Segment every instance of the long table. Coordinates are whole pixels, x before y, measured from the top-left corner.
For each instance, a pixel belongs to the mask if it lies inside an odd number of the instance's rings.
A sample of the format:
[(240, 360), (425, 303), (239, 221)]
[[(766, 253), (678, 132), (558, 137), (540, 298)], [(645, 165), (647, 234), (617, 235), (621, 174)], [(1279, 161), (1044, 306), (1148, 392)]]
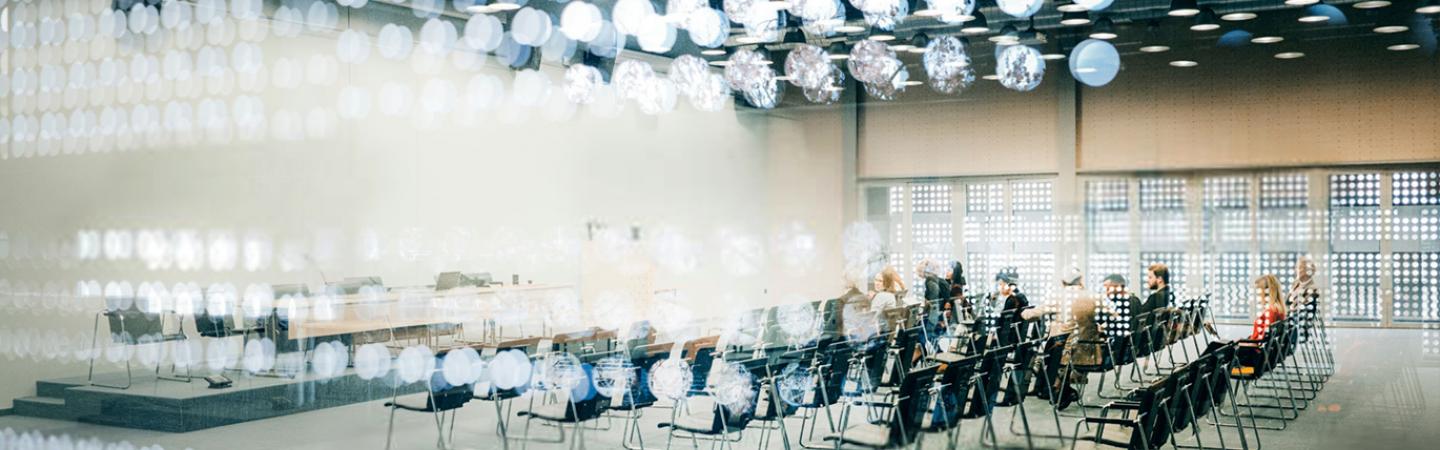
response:
[(515, 286), (458, 288), (439, 292), (414, 289), (396, 289), (383, 292), (368, 292), (339, 296), (317, 296), (306, 298), (277, 300), (277, 308), (306, 313), (289, 313), (289, 338), (298, 339), (354, 334), (413, 327), (460, 323), (491, 319), (503, 314), (532, 314), (541, 306), (557, 298), (563, 298), (565, 291), (574, 292), (573, 285), (521, 285)]

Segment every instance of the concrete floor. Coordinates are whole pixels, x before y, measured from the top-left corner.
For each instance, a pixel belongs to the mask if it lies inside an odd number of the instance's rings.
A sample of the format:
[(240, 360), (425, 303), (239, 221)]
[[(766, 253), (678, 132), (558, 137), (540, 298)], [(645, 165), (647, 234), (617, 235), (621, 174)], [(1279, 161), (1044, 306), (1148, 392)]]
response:
[[(1428, 406), (1425, 399), (1440, 396), (1440, 347), (1435, 330), (1336, 330), (1338, 370), (1313, 405), (1283, 431), (1262, 432), (1264, 449), (1435, 448), (1440, 444), (1440, 408)], [(14, 416), (0, 417), (0, 431), (9, 427), (18, 432), (35, 430), (48, 435), (67, 434), (73, 438), (98, 438), (107, 442), (127, 441), (138, 447), (157, 444), (167, 449), (285, 448), (290, 449), (379, 449), (385, 446), (388, 413), (381, 402), (370, 402), (188, 433), (172, 434)], [(455, 447), (463, 449), (503, 448), (493, 431), (495, 412), (489, 403), (474, 402), (461, 410), (455, 432)], [(412, 449), (432, 448), (436, 439), (432, 415), (403, 412), (395, 417), (395, 448)], [(664, 432), (654, 424), (668, 418), (669, 410), (651, 409), (641, 423), (648, 447), (664, 447)], [(610, 431), (588, 431), (585, 441), (588, 448), (619, 448), (621, 421)], [(1055, 424), (1042, 402), (1031, 400), (1031, 424), (1037, 433), (1053, 433)], [(1023, 436), (1009, 433), (1010, 409), (999, 409), (1000, 446), (1013, 448), (1026, 446)], [(961, 448), (979, 448), (980, 421), (966, 421), (959, 442)], [(735, 448), (758, 448), (758, 437), (752, 430)], [(1070, 446), (1052, 439), (1036, 438), (1035, 447), (1061, 448)], [(944, 448), (943, 435), (928, 436), (924, 444), (930, 448)], [(530, 449), (562, 448), (565, 444), (531, 443)], [(553, 437), (557, 430), (536, 426), (535, 433)], [(1062, 426), (1068, 435), (1074, 420), (1062, 418)], [(511, 436), (519, 434), (522, 421), (514, 420)], [(675, 440), (675, 448), (691, 447), (688, 440)], [(1206, 428), (1207, 444), (1216, 444), (1212, 431)], [(800, 426), (798, 418), (788, 422), (792, 432)], [(1227, 442), (1236, 446), (1232, 431), (1227, 432)], [(1244, 334), (1239, 330), (1224, 330), (1227, 335)], [(782, 448), (776, 436), (770, 448)], [(1087, 442), (1081, 442), (1078, 448), (1092, 448)]]

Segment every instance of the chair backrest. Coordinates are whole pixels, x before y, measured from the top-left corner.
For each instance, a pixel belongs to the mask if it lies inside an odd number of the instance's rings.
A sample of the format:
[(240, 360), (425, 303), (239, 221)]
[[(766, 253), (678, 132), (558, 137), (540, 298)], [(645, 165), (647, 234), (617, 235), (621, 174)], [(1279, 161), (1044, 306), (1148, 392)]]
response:
[(217, 338), (227, 337), (235, 329), (234, 324), (234, 320), (232, 316), (216, 316), (205, 313), (198, 313), (193, 316), (197, 333), (202, 337)]
[(117, 344), (136, 344), (144, 337), (149, 336), (153, 339), (163, 335), (163, 317), (159, 314), (147, 313), (139, 310), (137, 306), (132, 304), (128, 309), (108, 311), (106, 315), (110, 330), (112, 341)]
[(912, 442), (920, 429), (925, 415), (929, 410), (931, 392), (929, 388), (933, 383), (939, 365), (930, 365), (908, 371), (901, 382), (899, 392), (899, 396), (893, 409), (891, 429), (892, 441), (904, 444)]

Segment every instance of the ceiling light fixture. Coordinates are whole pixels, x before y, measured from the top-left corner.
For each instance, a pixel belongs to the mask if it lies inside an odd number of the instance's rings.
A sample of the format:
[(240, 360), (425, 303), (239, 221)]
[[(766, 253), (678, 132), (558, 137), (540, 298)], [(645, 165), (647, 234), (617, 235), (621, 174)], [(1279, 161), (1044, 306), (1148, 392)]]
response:
[(1202, 32), (1218, 30), (1220, 26), (1217, 20), (1215, 12), (1211, 8), (1207, 7), (1202, 9), (1200, 14), (1196, 16), (1195, 23), (1190, 26), (1190, 30)]
[(1083, 12), (1064, 12), (1060, 21), (1061, 25), (1076, 26), (1089, 24), (1092, 22), (1087, 13)]
[(1182, 68), (1188, 68), (1198, 66), (1199, 64), (1198, 62), (1189, 60), (1177, 60), (1169, 62), (1170, 66)]
[(495, 11), (511, 11), (520, 9), (522, 6), (521, 4), (510, 2), (504, 1), (489, 4), (490, 8)]
[(1413, 50), (1419, 48), (1419, 44), (1407, 43), (1400, 44), (1396, 44), (1388, 46), (1387, 49), (1393, 51), (1406, 51)]
[(1419, 3), (1415, 9), (1415, 12), (1422, 14), (1435, 14), (1440, 13), (1440, 0), (1424, 0)]
[(1150, 45), (1148, 46), (1144, 46), (1139, 48), (1140, 51), (1146, 53), (1159, 53), (1169, 51), (1170, 47), (1162, 45)]
[(1167, 15), (1174, 17), (1187, 17), (1194, 16), (1200, 13), (1197, 0), (1172, 0)]
[(1262, 44), (1272, 44), (1284, 41), (1284, 38), (1279, 36), (1260, 36), (1251, 39), (1251, 43)]
[(841, 33), (856, 33), (865, 31), (865, 27), (858, 25), (854, 25), (847, 24), (843, 25), (835, 26), (834, 31)]
[(995, 35), (988, 38), (991, 41), (999, 44), (1013, 44), (1019, 42), (1018, 31), (1012, 24), (1007, 24)]
[(1284, 60), (1301, 58), (1305, 56), (1305, 54), (1301, 52), (1281, 52), (1274, 55), (1275, 58)]
[(891, 41), (897, 39), (893, 34), (881, 33), (879, 34), (874, 34), (867, 37), (866, 39), (873, 41), (880, 42), (886, 42)]
[(980, 34), (989, 32), (989, 29), (987, 21), (984, 15), (977, 9), (973, 14), (973, 19), (965, 23), (965, 25), (961, 28), (961, 32), (967, 34)]
[(911, 53), (920, 54), (924, 54), (930, 42), (930, 38), (924, 33), (917, 33), (910, 41), (910, 48), (906, 50)]
[(1107, 17), (1099, 19), (1092, 27), (1092, 31), (1088, 36), (1094, 39), (1109, 40), (1117, 38), (1118, 34), (1114, 30), (1113, 21)]
[(999, 76), (994, 74), (988, 74), (981, 77), (982, 79), (994, 81), (999, 80)]
[(1391, 34), (1403, 32), (1409, 30), (1409, 27), (1405, 25), (1382, 25), (1374, 28), (1373, 31), (1379, 34)]
[(1367, 0), (1365, 1), (1358, 2), (1353, 5), (1354, 8), (1363, 10), (1368, 9), (1374, 9), (1383, 8), (1391, 5), (1391, 2), (1386, 0)]
[(1041, 58), (1045, 60), (1056, 60), (1065, 59), (1066, 55), (1062, 53), (1046, 53), (1041, 55)]
[(708, 56), (721, 56), (727, 54), (726, 50), (722, 49), (706, 49), (699, 52), (703, 55)]
[(1321, 14), (1316, 11), (1312, 11), (1307, 9), (1297, 20), (1302, 23), (1321, 23), (1330, 20), (1329, 16)]
[(1240, 21), (1252, 20), (1258, 17), (1258, 15), (1252, 12), (1234, 12), (1225, 14), (1220, 17), (1222, 20), (1235, 22)]
[(1302, 6), (1311, 5), (1319, 2), (1319, 0), (1285, 0), (1285, 5), (1296, 6)]
[(1069, 1), (1065, 1), (1057, 6), (1057, 10), (1064, 13), (1075, 12), (1083, 12), (1087, 11), (1087, 8), (1078, 4)]
[(830, 60), (842, 60), (850, 58), (849, 51), (845, 46), (843, 42), (836, 42), (831, 44), (828, 50)]

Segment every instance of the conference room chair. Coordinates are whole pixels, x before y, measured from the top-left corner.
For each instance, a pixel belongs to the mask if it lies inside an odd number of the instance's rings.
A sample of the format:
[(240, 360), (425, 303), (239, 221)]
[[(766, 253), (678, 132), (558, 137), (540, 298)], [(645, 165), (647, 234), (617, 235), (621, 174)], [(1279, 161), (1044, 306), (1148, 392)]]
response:
[[(832, 441), (836, 450), (848, 445), (869, 448), (885, 448), (902, 447), (916, 443), (920, 434), (923, 419), (930, 405), (931, 388), (939, 366), (933, 364), (908, 371), (904, 376), (895, 395), (887, 402), (876, 402), (859, 399), (846, 403), (842, 411), (839, 433), (826, 437), (826, 441)], [(852, 411), (857, 407), (868, 409), (878, 407), (886, 409), (888, 414), (885, 420), (875, 423), (864, 420), (851, 424)]]
[[(133, 386), (132, 353), (141, 345), (162, 345), (166, 342), (185, 340), (185, 335), (179, 332), (173, 333), (164, 333), (164, 315), (160, 313), (152, 313), (141, 311), (138, 303), (133, 301), (110, 301), (105, 310), (96, 313), (92, 330), (92, 344), (89, 354), (89, 368), (86, 383), (91, 386), (125, 390)], [(95, 374), (95, 360), (101, 353), (98, 349), (102, 317), (106, 323), (111, 344), (123, 346), (125, 354), (125, 382), (121, 384), (112, 384), (96, 381)], [(163, 358), (157, 357), (155, 363), (155, 377), (159, 380), (185, 382), (190, 382), (190, 377), (161, 376), (160, 372), (163, 365)]]
[(450, 448), (453, 444), (453, 433), (458, 411), (474, 397), (473, 384), (451, 385), (445, 381), (441, 371), (432, 369), (430, 376), (426, 377), (424, 399), (424, 404), (417, 404), (400, 401), (398, 385), (393, 391), (392, 399), (383, 405), (390, 410), (387, 432), (386, 449), (392, 448), (395, 416), (397, 411), (405, 411), (432, 414), (437, 432), (436, 447), (440, 449)]
[(840, 401), (851, 358), (854, 352), (851, 343), (842, 338), (831, 337), (817, 342), (817, 350), (812, 360), (810, 370), (816, 374), (814, 387), (811, 395), (799, 404), (797, 413), (801, 418), (799, 443), (803, 447), (816, 449), (833, 447), (816, 440), (815, 433), (819, 426), (822, 412), (828, 429), (825, 433), (833, 433), (839, 430), (831, 406)]
[[(559, 429), (559, 440), (540, 442), (557, 443), (565, 443), (565, 425), (572, 426), (570, 442), (567, 448), (574, 449), (585, 449), (585, 423), (596, 420), (604, 416), (610, 405), (611, 399), (596, 391), (593, 386), (593, 367), (587, 363), (582, 363), (581, 368), (585, 377), (573, 386), (556, 385), (548, 387), (545, 391), (537, 390), (532, 393), (532, 406), (517, 414), (525, 419), (525, 425), (522, 448), (528, 448), (530, 441), (541, 441), (530, 437), (531, 423), (536, 420), (555, 426)], [(548, 401), (536, 406), (533, 402), (534, 397), (542, 395), (553, 396)]]
[[(1282, 378), (1281, 382), (1284, 386), (1267, 393), (1256, 392), (1262, 388), (1255, 385), (1261, 380), (1265, 379), (1284, 359), (1289, 346), (1290, 331), (1293, 318), (1288, 318), (1271, 323), (1263, 339), (1255, 340), (1237, 340), (1238, 344), (1257, 348), (1261, 355), (1257, 365), (1247, 366), (1238, 364), (1233, 368), (1229, 376), (1239, 384), (1235, 396), (1245, 401), (1239, 404), (1247, 410), (1252, 427), (1275, 430), (1284, 430), (1289, 422), (1297, 418), (1300, 410), (1287, 381)], [(1266, 411), (1278, 411), (1278, 415), (1256, 414), (1255, 409)]]
[(657, 424), (658, 428), (667, 429), (666, 449), (671, 448), (675, 437), (688, 437), (692, 442), (692, 447), (697, 447), (700, 440), (711, 441), (712, 447), (733, 448), (733, 444), (742, 441), (744, 433), (754, 418), (759, 401), (760, 378), (755, 375), (769, 360), (765, 358), (725, 362), (723, 358), (713, 364), (735, 365), (724, 370), (738, 370), (749, 375), (749, 398), (739, 402), (729, 404), (721, 397), (729, 397), (721, 392), (735, 387), (716, 384), (728, 382), (713, 374), (707, 378), (706, 386), (701, 390), (692, 391), (675, 405), (670, 421)]
[(930, 407), (920, 423), (921, 431), (927, 433), (943, 433), (948, 448), (953, 450), (956, 446), (962, 425), (961, 414), (967, 403), (971, 389), (977, 384), (980, 362), (984, 355), (974, 355), (964, 356), (954, 353), (944, 352), (933, 356), (932, 361), (939, 366), (938, 379), (930, 388)]

